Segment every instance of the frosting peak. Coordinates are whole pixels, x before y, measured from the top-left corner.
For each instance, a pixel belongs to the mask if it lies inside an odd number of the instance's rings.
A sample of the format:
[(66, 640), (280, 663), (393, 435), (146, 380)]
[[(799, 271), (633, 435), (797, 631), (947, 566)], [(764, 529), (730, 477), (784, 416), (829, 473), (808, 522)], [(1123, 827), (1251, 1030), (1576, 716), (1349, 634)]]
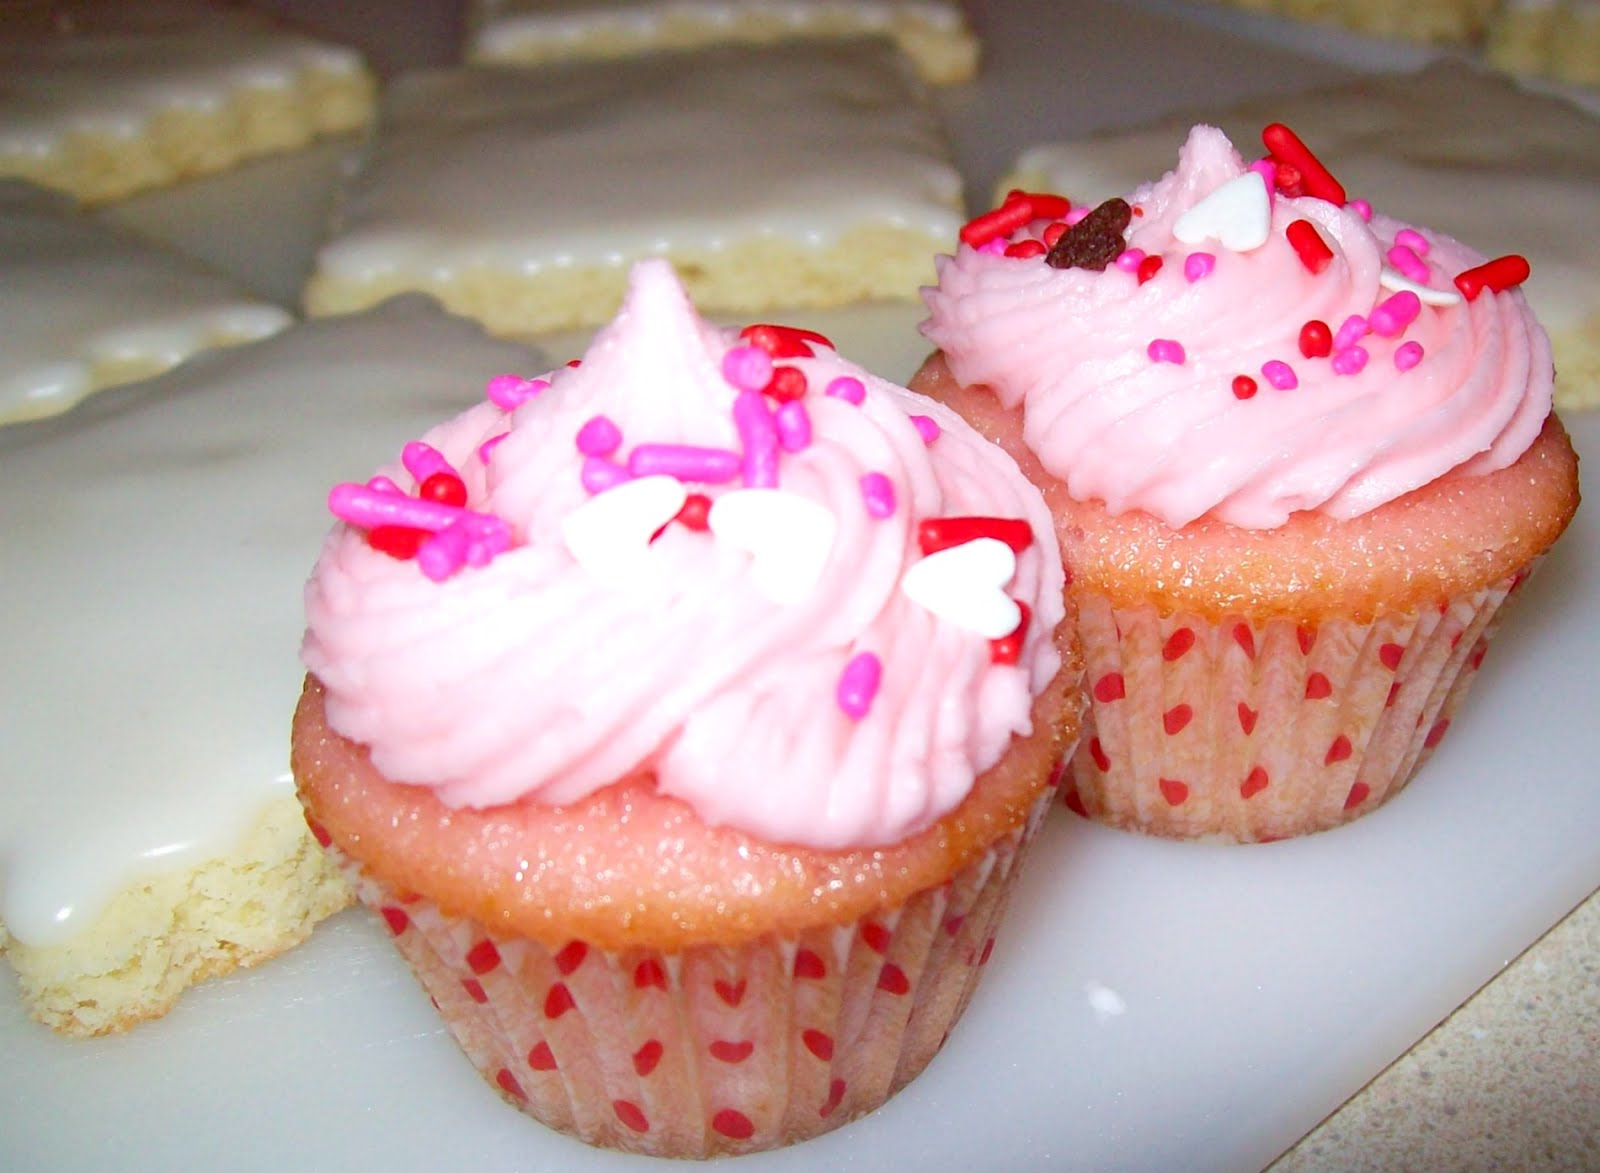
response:
[(1102, 270), (1059, 266), (1061, 227), (1038, 215), (1008, 234), (939, 259), (939, 284), (923, 292), (931, 313), (923, 328), (961, 383), (988, 385), (1007, 406), (1023, 406), (1025, 441), (1077, 499), (1101, 499), (1111, 511), (1145, 510), (1177, 528), (1207, 514), (1246, 528), (1275, 528), (1297, 510), (1318, 510), (1340, 519), (1357, 516), (1447, 474), (1488, 472), (1511, 464), (1531, 444), (1550, 408), (1553, 375), (1548, 341), (1515, 287), (1465, 297), (1455, 280), (1485, 259), (1449, 237), (1388, 219), (1351, 200), (1287, 128), (1269, 127), (1269, 156), (1248, 166), (1220, 130), (1194, 127), (1172, 173), (1129, 194), (1132, 215), (1121, 254)]
[[(950, 811), (1028, 723), (1033, 698), (1060, 666), (1052, 634), (1063, 613), (1061, 568), (1044, 503), (1011, 462), (950, 412), (843, 361), (820, 336), (769, 326), (731, 332), (703, 323), (664, 261), (637, 265), (624, 306), (580, 361), (536, 380), (496, 379), (488, 402), (433, 430), (372, 481), (335, 490), (334, 507), (347, 522), (331, 533), (308, 589), (304, 663), (325, 685), (330, 725), (370, 749), (374, 765), (393, 781), (431, 786), (450, 805), (490, 806), (523, 799), (562, 805), (641, 771), (711, 824), (730, 824), (777, 841), (832, 848), (896, 841)], [(937, 524), (955, 520), (967, 546), (998, 538), (977, 572), (936, 562)], [(1023, 620), (1000, 639), (1007, 603)], [(456, 559), (438, 552), (460, 528)]]

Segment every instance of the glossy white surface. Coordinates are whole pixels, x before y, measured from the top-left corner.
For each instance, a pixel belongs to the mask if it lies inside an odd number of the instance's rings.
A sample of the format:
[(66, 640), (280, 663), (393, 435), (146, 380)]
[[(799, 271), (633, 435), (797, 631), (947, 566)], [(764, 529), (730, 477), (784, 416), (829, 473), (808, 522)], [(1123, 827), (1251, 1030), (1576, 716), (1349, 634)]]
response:
[[(799, 1148), (739, 1162), (739, 1169), (1243, 1169), (1263, 1165), (1340, 1103), (1600, 883), (1592, 829), (1600, 823), (1600, 736), (1591, 666), (1600, 658), (1600, 518), (1600, 416), (1573, 419), (1590, 500), (1502, 629), (1460, 720), (1413, 786), (1380, 812), (1323, 837), (1239, 849), (1148, 841), (1053, 816), (1037, 846), (980, 992), (944, 1051), (915, 1083), (876, 1115)], [(117, 1039), (69, 1043), (28, 1022), (0, 977), (0, 1166), (34, 1170), (132, 1167), (648, 1170), (661, 1164), (590, 1150), (531, 1124), (490, 1094), (453, 1047), (377, 926), (349, 912), (274, 964), (191, 991), (169, 1018)], [(942, 96), (971, 191), (984, 193), (1021, 144), (1157, 114), (1178, 105), (1331, 80), (1340, 70), (1172, 23), (1157, 12), (1076, 2), (974, 6), (990, 48), (984, 82)], [(830, 331), (842, 349), (891, 377), (907, 377), (923, 350), (908, 308), (780, 316)], [(222, 241), (230, 208), (196, 201), (182, 223)], [(274, 237), (264, 224), (255, 235), (268, 252)], [(576, 352), (558, 340), (552, 358)]]
[(191, 265), (129, 233), (116, 232), (92, 217), (81, 215), (68, 198), (20, 181), (0, 180), (0, 304), (0, 424), (64, 412), (108, 381), (103, 371), (122, 363), (148, 371), (164, 369), (220, 342), (235, 343), (267, 337), (292, 321), (283, 308), (253, 298), (232, 282)]
[(265, 342), (202, 356), (157, 379), (105, 394), (65, 415), (0, 430), (0, 497), (9, 509), (0, 525), (0, 645), (21, 669), (0, 676), (0, 920), (15, 937), (31, 945), (62, 944), (90, 928), (114, 895), (153, 870), (191, 867), (226, 854), (266, 805), (290, 789), (286, 724), (304, 677), (296, 652), (305, 621), (301, 588), (330, 521), (324, 505), (332, 483), (364, 476), (428, 427), (479, 400), (485, 380), (504, 370), (547, 369), (538, 354), (485, 336), (476, 324), (442, 314), (432, 301), (411, 296), (364, 314), (297, 324)]
[[(1600, 525), (1586, 508), (1502, 629), (1460, 721), (1413, 785), (1376, 814), (1310, 840), (1247, 848), (1164, 843), (1092, 827), (1061, 811), (1047, 823), (978, 996), (942, 1053), (922, 1076), (876, 1115), (798, 1148), (739, 1162), (752, 1170), (897, 1167), (955, 1171), (997, 1167), (1241, 1169), (1263, 1165), (1389, 1062), (1600, 882), (1591, 836), (1600, 812), (1593, 764), (1600, 752), (1589, 667), (1600, 655)], [(173, 1167), (210, 1152), (228, 1169), (343, 1168), (649, 1169), (649, 1161), (584, 1149), (505, 1108), (458, 1054), (376, 924), (354, 911), (323, 927), (306, 946), (257, 971), (192, 990), (170, 1017), (119, 1039), (68, 1043), (23, 1020), (14, 999), (0, 1000), (0, 1149), (18, 1169), (81, 1169), (99, 1161)], [(1600, 418), (1582, 418), (1574, 428), (1592, 469), (1600, 467)]]

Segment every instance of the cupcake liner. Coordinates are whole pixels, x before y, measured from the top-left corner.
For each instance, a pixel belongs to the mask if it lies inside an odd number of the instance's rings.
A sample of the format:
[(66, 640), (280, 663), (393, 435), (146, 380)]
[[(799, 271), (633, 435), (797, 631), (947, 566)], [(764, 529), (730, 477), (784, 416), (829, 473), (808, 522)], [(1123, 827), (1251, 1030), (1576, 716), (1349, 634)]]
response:
[(1238, 615), (1214, 623), (1191, 615), (1161, 615), (1153, 606), (1115, 608), (1104, 598), (1078, 599), (1090, 710), (1064, 793), (1066, 804), (1082, 815), (1117, 826), (1177, 838), (1219, 837), (1243, 842), (1272, 840), (1330, 828), (1374, 809), (1400, 790), (1442, 738), (1478, 669), (1507, 599), (1532, 570), (1532, 565), (1495, 584), (1408, 616), (1385, 616), (1366, 624), (1334, 619), (1312, 626), (1278, 618), (1260, 625)]
[(1056, 792), (1048, 788), (1035, 802), (1025, 823), (943, 884), (856, 922), (807, 931), (792, 939), (769, 934), (737, 946), (698, 946), (671, 953), (647, 949), (604, 950), (574, 939), (555, 949), (527, 939), (495, 935), (473, 921), (449, 916), (424, 898), (397, 894), (361, 871), (358, 861), (339, 856), (361, 900), (380, 914), (452, 1033), (484, 1078), (511, 1104), (546, 1124), (594, 1144), (661, 1156), (706, 1157), (764, 1150), (820, 1134), (878, 1107), (926, 1067), (965, 1008), (978, 982), (1025, 851)]

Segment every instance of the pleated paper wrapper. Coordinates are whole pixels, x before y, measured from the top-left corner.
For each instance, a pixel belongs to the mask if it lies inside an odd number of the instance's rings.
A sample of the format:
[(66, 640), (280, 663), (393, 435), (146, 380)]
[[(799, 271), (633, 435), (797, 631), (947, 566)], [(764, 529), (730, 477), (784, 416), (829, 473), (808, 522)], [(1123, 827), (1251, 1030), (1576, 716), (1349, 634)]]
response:
[(1269, 841), (1331, 828), (1375, 809), (1402, 789), (1449, 729), (1474, 678), (1507, 599), (1527, 576), (1527, 570), (1415, 614), (1381, 617), (1368, 624), (1333, 618), (1312, 626), (1281, 618), (1258, 624), (1238, 615), (1217, 622), (1181, 614), (1163, 616), (1152, 606), (1116, 608), (1103, 598), (1078, 599), (1090, 708), (1064, 791), (1065, 803), (1080, 814), (1116, 826), (1169, 837)]
[(508, 1102), (546, 1125), (602, 1146), (664, 1156), (705, 1157), (770, 1149), (823, 1133), (878, 1107), (919, 1073), (938, 1051), (977, 987), (1024, 853), (1058, 790), (1046, 787), (1024, 823), (943, 884), (857, 922), (808, 931), (793, 939), (767, 935), (737, 947), (703, 946), (670, 953), (647, 949), (608, 951), (575, 939), (558, 948), (490, 932), (471, 921), (449, 916), (425, 899), (389, 892), (346, 856), (340, 859), (361, 900), (379, 913), (460, 1045), (484, 1077)]

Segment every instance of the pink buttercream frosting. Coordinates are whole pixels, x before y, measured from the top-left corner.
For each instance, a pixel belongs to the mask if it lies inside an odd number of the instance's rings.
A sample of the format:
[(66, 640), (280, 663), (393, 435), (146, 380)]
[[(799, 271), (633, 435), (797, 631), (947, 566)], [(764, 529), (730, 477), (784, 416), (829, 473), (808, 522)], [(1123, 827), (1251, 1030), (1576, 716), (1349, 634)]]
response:
[[(1486, 473), (1512, 464), (1536, 438), (1551, 405), (1553, 371), (1548, 341), (1517, 288), (1462, 299), (1452, 279), (1485, 259), (1452, 238), (1318, 198), (1274, 193), (1264, 177), (1264, 244), (1232, 235), (1248, 224), (1252, 177), (1180, 225), (1186, 212), (1251, 170), (1219, 130), (1198, 125), (1181, 151), (1177, 170), (1126, 197), (1134, 209), (1125, 247), (1159, 259), (1160, 267), (1053, 268), (1042, 259), (961, 245), (954, 256), (938, 258), (938, 285), (923, 291), (931, 315), (922, 327), (963, 385), (985, 384), (1009, 407), (1023, 406), (1025, 442), (1077, 500), (1099, 499), (1113, 514), (1140, 509), (1178, 528), (1206, 514), (1252, 530), (1277, 527), (1294, 511), (1319, 510), (1339, 520), (1358, 516), (1445, 475)], [(1288, 237), (1291, 224), (1303, 219), (1311, 224), (1332, 257), (1315, 273)], [(1338, 340), (1331, 353), (1308, 358), (1299, 347), (1306, 322), (1321, 321)], [(1039, 236), (1045, 225), (1036, 221), (1000, 244)], [(1233, 389), (1239, 375), (1254, 383), (1243, 398)]]
[[(340, 735), (369, 747), (374, 766), (394, 782), (431, 786), (447, 805), (485, 807), (522, 799), (563, 805), (643, 770), (711, 825), (729, 825), (781, 842), (830, 848), (895, 842), (952, 810), (1030, 722), (1031, 703), (1060, 667), (1052, 633), (1063, 615), (1063, 572), (1045, 504), (1013, 464), (951, 412), (844, 361), (824, 345), (775, 361), (805, 374), (804, 411), (745, 394), (732, 380), (763, 364), (734, 333), (702, 322), (664, 261), (637, 266), (626, 303), (576, 366), (562, 367), (520, 404), (500, 393), (421, 438), (459, 472), (471, 514), (507, 525), (510, 540), (440, 576), (375, 548), (360, 525), (335, 526), (306, 590), (305, 664), (325, 685), (327, 721)], [(594, 508), (631, 486), (585, 487), (585, 464), (625, 468), (636, 449), (744, 454), (742, 479), (682, 486), (711, 499), (711, 529), (643, 514), (628, 527), (599, 519)], [(917, 538), (919, 522), (957, 515), (1027, 520), (1035, 538), (998, 571), (961, 586), (942, 616), (901, 588), (907, 570), (927, 562)], [(990, 648), (997, 593), (1032, 611), (1015, 664)], [(399, 463), (381, 470), (396, 491), (409, 492), (414, 478)], [(646, 489), (665, 489), (669, 517), (674, 478), (655, 473)]]

